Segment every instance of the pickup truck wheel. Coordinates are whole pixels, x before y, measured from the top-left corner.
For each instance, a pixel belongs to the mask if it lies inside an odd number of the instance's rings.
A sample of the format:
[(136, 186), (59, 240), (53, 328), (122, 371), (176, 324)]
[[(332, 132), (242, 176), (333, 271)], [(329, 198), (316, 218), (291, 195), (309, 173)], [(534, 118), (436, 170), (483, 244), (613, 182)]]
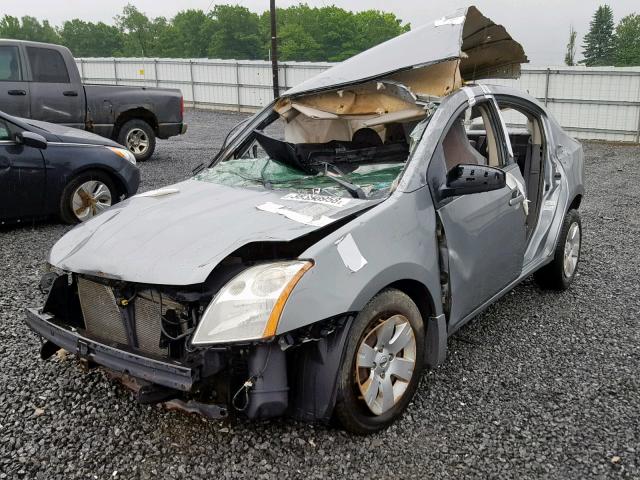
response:
[(119, 201), (118, 193), (113, 181), (107, 174), (99, 171), (88, 171), (80, 174), (72, 179), (65, 187), (62, 193), (60, 203), (60, 216), (64, 222), (71, 224), (87, 221)]
[(580, 216), (577, 210), (573, 209), (567, 212), (563, 222), (552, 262), (546, 265), (534, 273), (534, 279), (539, 286), (543, 288), (561, 291), (565, 290), (569, 287), (573, 280), (577, 271), (580, 255), (582, 232), (581, 221)]
[(131, 151), (135, 156), (137, 161), (144, 161), (150, 158), (155, 149), (156, 142), (156, 138), (154, 130), (148, 123), (143, 120), (138, 119), (134, 119), (128, 121), (120, 128), (117, 141)]
[(347, 431), (359, 434), (373, 433), (387, 427), (401, 415), (411, 400), (418, 386), (423, 367), (424, 351), (424, 324), (418, 308), (406, 294), (396, 289), (388, 289), (381, 292), (368, 303), (355, 319), (338, 377), (338, 394), (334, 412), (337, 419)]

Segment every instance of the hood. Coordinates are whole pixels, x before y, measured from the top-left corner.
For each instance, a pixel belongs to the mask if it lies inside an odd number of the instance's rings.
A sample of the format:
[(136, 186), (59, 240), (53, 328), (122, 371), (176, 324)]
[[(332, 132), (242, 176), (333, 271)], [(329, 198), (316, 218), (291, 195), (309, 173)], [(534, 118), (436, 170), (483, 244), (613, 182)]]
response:
[(195, 180), (188, 180), (172, 186), (137, 195), (113, 207), (89, 221), (76, 227), (59, 240), (50, 252), (49, 262), (54, 266), (69, 271), (140, 283), (174, 285), (188, 285), (202, 283), (217, 264), (235, 250), (251, 242), (268, 241), (289, 241), (312, 232), (348, 215), (371, 206), (374, 202), (363, 200), (231, 187)]
[(522, 46), (509, 35), (503, 26), (498, 25), (480, 13), (476, 7), (471, 6), (389, 40), (357, 55), (286, 91), (282, 97), (287, 97), (350, 85), (381, 78), (400, 72), (452, 60), (458, 60), (459, 70), (463, 80), (470, 81), (486, 78), (517, 78), (520, 73), (520, 64), (528, 62)]
[(51, 134), (58, 138), (61, 142), (70, 143), (75, 143), (121, 147), (121, 145), (111, 140), (93, 133), (76, 128), (47, 122), (23, 118), (19, 118), (19, 120), (29, 126), (35, 127)]

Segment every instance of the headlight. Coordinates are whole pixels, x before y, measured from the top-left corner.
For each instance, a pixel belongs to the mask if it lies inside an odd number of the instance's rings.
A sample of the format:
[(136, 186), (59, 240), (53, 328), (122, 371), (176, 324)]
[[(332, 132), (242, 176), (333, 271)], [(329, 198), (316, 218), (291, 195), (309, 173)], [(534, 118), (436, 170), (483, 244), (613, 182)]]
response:
[(135, 165), (136, 165), (136, 160), (134, 154), (128, 150), (124, 148), (112, 147), (106, 147), (110, 150), (117, 155)]
[(213, 299), (205, 311), (193, 337), (192, 344), (197, 345), (253, 340), (271, 337), (275, 335), (282, 310), (291, 292), (304, 273), (312, 267), (312, 262), (304, 261), (285, 261), (258, 265), (241, 272), (224, 286)]

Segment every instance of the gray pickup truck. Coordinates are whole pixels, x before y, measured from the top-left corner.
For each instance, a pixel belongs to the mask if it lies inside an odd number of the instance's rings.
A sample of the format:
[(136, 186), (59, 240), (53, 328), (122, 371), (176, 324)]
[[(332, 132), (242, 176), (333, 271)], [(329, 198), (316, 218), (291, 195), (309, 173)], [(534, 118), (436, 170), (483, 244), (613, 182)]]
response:
[(83, 84), (73, 57), (69, 49), (63, 46), (25, 41), (0, 39), (0, 110), (15, 116), (62, 124), (90, 131), (116, 141), (130, 149), (139, 161), (147, 160), (154, 151), (157, 137), (162, 139), (185, 133), (186, 125), (183, 121), (183, 99), (180, 90), (129, 86), (93, 85)]

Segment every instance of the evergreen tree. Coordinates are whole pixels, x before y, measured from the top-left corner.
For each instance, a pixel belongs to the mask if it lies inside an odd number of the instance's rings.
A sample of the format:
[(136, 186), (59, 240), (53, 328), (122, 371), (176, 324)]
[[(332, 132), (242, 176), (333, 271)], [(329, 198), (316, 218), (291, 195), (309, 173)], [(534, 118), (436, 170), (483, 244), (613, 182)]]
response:
[(613, 13), (610, 5), (601, 5), (596, 11), (590, 23), (590, 27), (589, 32), (584, 36), (583, 53), (584, 58), (581, 62), (588, 66), (604, 66), (613, 65), (615, 54), (615, 42)]

